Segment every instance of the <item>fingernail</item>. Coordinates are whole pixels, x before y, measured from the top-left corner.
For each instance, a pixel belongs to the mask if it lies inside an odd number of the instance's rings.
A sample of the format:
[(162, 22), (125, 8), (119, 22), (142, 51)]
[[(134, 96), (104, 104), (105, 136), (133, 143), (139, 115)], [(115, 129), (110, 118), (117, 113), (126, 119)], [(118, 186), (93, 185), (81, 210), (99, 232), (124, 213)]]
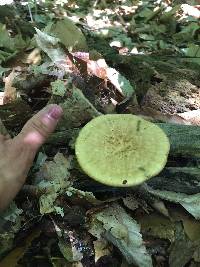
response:
[(49, 110), (47, 116), (50, 117), (55, 120), (58, 120), (61, 116), (63, 112), (61, 107), (57, 105), (58, 106), (52, 106)]

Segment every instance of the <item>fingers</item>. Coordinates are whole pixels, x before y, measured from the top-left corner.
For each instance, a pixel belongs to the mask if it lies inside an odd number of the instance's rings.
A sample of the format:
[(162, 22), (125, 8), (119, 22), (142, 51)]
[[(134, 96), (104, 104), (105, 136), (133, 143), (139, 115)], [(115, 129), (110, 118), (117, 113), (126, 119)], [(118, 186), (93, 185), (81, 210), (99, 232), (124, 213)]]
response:
[(58, 122), (62, 115), (62, 110), (60, 106), (52, 104), (47, 106), (38, 113), (35, 115), (27, 122), (18, 136), (13, 139), (17, 139), (17, 143), (22, 143), (36, 153), (40, 146), (45, 142), (48, 137), (55, 129)]
[(25, 181), (28, 171), (31, 166), (36, 153), (39, 147), (45, 142), (51, 132), (52, 133), (54, 131), (59, 120), (62, 115), (62, 109), (57, 105), (49, 105), (43, 109), (29, 120), (25, 125), (19, 135), (12, 139), (7, 136), (0, 135), (0, 154), (1, 158), (0, 163), (0, 209), (5, 208), (9, 203), (16, 195)]

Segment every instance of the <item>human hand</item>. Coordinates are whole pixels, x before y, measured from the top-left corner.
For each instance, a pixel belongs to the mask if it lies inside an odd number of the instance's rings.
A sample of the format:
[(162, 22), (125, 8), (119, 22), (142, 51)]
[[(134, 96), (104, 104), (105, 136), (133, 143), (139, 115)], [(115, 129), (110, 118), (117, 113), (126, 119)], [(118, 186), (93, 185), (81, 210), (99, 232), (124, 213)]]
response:
[(41, 145), (45, 142), (51, 132), (52, 133), (54, 131), (59, 120), (62, 115), (62, 109), (57, 105), (48, 105), (38, 113), (31, 118), (25, 125), (22, 130), (17, 136), (12, 139), (6, 136), (0, 135), (0, 210), (3, 210), (11, 201), (16, 195), (24, 183), (26, 179), (27, 174), (32, 164), (37, 151)]

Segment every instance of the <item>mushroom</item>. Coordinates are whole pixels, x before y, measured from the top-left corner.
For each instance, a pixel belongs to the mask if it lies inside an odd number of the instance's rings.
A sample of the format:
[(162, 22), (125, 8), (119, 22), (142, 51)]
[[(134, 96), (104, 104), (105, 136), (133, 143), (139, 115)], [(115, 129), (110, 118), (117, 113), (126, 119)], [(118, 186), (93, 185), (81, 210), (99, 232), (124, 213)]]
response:
[(168, 138), (163, 131), (156, 125), (137, 116), (130, 114), (110, 114), (106, 115), (102, 115), (95, 118), (85, 125), (80, 132), (75, 145), (76, 156), (80, 166), (86, 174), (97, 181), (107, 185), (119, 187), (135, 186), (156, 175), (163, 169), (167, 161), (170, 146)]

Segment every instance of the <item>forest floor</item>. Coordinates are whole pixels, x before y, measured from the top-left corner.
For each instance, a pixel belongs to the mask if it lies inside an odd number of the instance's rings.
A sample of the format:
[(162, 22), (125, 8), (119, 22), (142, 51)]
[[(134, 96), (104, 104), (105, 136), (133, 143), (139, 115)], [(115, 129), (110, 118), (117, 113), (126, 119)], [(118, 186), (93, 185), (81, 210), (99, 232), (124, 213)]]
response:
[[(56, 130), (40, 150), (28, 175), (26, 183), (8, 209), (0, 214), (0, 267), (50, 267), (126, 267), (130, 266), (149, 267), (153, 266), (188, 267), (200, 267), (200, 91), (200, 5), (199, 1), (173, 1), (101, 0), (14, 1), (0, 1), (0, 133), (14, 136), (18, 134), (25, 122), (48, 103), (57, 103), (63, 108), (64, 114)], [(145, 183), (134, 188), (126, 187), (111, 187), (95, 182), (83, 172), (77, 162), (74, 150), (76, 139), (82, 127), (92, 119), (102, 114), (117, 114), (131, 113), (159, 125), (170, 139), (170, 152), (167, 163), (162, 172)]]

